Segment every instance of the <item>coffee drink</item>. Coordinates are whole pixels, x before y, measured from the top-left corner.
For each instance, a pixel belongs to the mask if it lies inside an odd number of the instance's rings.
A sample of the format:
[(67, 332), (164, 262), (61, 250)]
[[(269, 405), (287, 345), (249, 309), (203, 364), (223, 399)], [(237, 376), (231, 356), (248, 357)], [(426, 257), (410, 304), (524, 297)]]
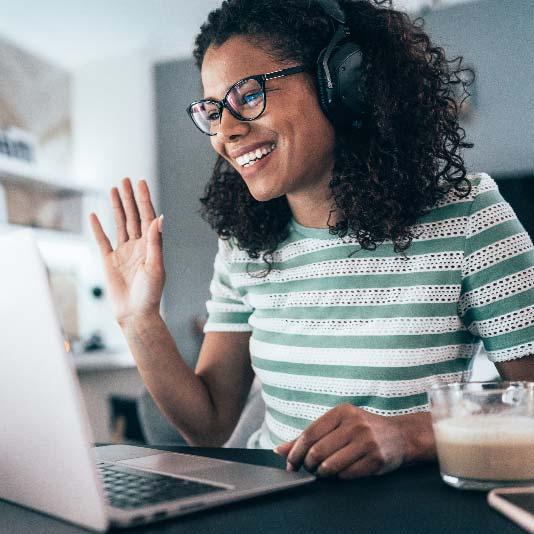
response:
[(534, 417), (518, 415), (479, 414), (448, 417), (433, 424), (441, 473), (459, 478), (494, 481), (516, 481), (534, 480)]

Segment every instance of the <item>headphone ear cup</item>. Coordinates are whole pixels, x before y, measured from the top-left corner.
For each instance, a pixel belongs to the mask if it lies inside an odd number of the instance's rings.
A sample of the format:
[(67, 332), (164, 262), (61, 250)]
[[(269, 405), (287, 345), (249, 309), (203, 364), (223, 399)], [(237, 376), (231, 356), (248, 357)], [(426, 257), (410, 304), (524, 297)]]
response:
[(355, 43), (348, 41), (343, 44), (332, 56), (328, 66), (331, 68), (335, 91), (334, 104), (335, 108), (331, 109), (333, 115), (342, 125), (353, 127), (365, 116), (365, 104), (363, 95), (362, 78), (362, 53), (360, 47)]
[(331, 121), (333, 120), (330, 102), (332, 98), (332, 90), (328, 88), (328, 80), (323, 66), (323, 62), (326, 51), (326, 48), (321, 51), (317, 60), (317, 83), (319, 103), (323, 112)]
[(358, 126), (365, 113), (365, 105), (362, 92), (361, 81), (361, 73), (362, 55), (360, 47), (351, 41), (346, 41), (338, 45), (331, 54), (328, 61), (328, 67), (333, 87), (329, 88), (326, 73), (323, 64), (326, 48), (320, 52), (317, 62), (317, 81), (319, 101), (322, 109), (329, 120), (336, 126), (342, 128), (354, 128)]

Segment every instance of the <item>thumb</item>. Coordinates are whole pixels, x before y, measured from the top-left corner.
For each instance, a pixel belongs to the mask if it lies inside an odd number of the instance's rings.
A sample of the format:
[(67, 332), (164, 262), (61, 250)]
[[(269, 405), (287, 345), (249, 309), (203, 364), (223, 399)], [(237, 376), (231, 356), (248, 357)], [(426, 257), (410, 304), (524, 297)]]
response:
[(283, 443), (279, 445), (273, 449), (273, 452), (282, 456), (287, 457), (287, 456), (291, 450), (296, 440), (293, 440), (289, 442)]
[(163, 269), (162, 231), (163, 229), (163, 215), (160, 215), (160, 217), (153, 219), (148, 229), (147, 236), (147, 244), (146, 265), (148, 270), (152, 272)]

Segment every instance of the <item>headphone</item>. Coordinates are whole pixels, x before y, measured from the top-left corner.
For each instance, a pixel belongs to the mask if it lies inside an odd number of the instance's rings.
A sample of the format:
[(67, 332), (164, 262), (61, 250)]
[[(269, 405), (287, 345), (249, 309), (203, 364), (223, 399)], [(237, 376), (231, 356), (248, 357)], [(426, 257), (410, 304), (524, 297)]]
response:
[(365, 115), (365, 105), (361, 83), (361, 74), (362, 54), (360, 46), (350, 40), (350, 30), (346, 23), (346, 17), (337, 0), (316, 0), (326, 14), (335, 22), (337, 27), (333, 36), (328, 44), (320, 53), (317, 60), (317, 72), (318, 94), (321, 108), (333, 125), (342, 129), (359, 129), (362, 125), (362, 120)]

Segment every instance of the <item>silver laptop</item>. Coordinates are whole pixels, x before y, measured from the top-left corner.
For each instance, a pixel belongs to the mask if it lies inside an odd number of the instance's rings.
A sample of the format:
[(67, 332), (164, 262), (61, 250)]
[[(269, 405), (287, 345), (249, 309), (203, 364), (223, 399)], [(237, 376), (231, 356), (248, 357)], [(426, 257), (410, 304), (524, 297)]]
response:
[(66, 352), (53, 304), (45, 267), (30, 231), (19, 231), (0, 237), (0, 406), (0, 497), (97, 531), (105, 531), (111, 526), (128, 526), (155, 521), (311, 482), (315, 477), (306, 473), (289, 473), (282, 470), (125, 445), (116, 445), (93, 448), (91, 434), (72, 356)]

